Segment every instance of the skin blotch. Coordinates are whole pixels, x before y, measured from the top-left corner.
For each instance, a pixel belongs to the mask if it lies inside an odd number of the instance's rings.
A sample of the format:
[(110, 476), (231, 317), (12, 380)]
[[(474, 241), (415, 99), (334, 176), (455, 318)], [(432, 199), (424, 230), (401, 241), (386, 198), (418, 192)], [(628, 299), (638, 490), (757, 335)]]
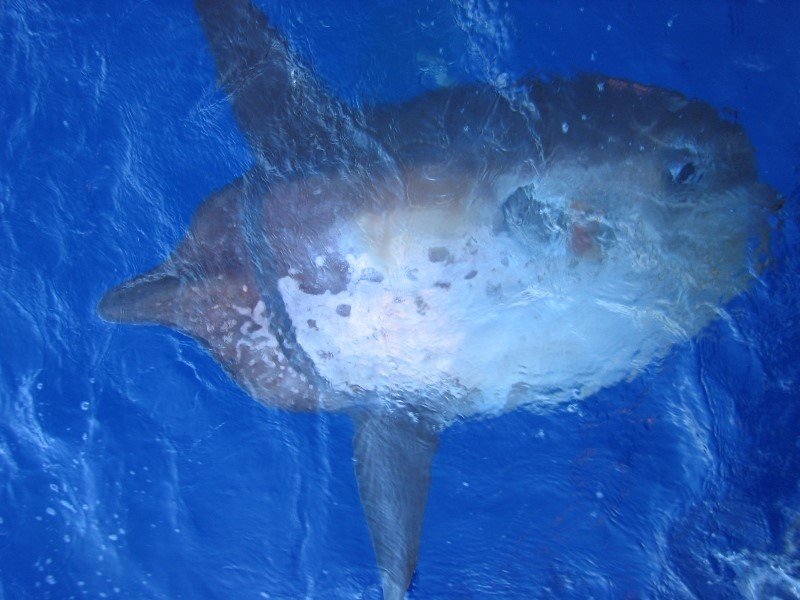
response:
[(502, 295), (502, 285), (498, 283), (487, 283), (486, 292), (487, 296), (496, 298)]
[(428, 257), (430, 261), (434, 263), (447, 262), (452, 262), (452, 257), (449, 251), (446, 247), (433, 247), (428, 249)]
[(441, 289), (448, 290), (451, 288), (451, 282), (438, 281), (434, 283), (434, 286)]
[(415, 297), (415, 304), (417, 312), (421, 315), (425, 315), (429, 307), (427, 303), (420, 297)]
[(472, 269), (474, 270), (469, 271), (464, 277), (465, 280), (469, 280), (474, 278), (477, 274), (477, 270)]
[(351, 306), (348, 304), (341, 304), (336, 307), (336, 313), (343, 317), (349, 317), (351, 313)]
[(384, 278), (383, 274), (375, 269), (365, 269), (361, 275), (361, 280), (374, 283), (379, 283), (383, 282)]

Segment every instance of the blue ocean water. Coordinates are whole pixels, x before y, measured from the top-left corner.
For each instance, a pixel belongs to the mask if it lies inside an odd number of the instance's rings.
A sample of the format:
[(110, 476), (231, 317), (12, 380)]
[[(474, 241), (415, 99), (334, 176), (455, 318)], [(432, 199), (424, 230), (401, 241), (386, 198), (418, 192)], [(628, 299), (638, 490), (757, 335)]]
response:
[[(49, 2), (7, 0), (0, 4), (0, 132), (0, 323), (0, 598), (380, 598), (379, 579), (353, 476), (350, 421), (337, 415), (292, 415), (263, 408), (234, 385), (197, 343), (164, 328), (114, 326), (100, 321), (94, 309), (104, 290), (162, 260), (180, 239), (198, 202), (245, 170), (252, 160), (225, 99), (215, 88), (214, 66), (190, 1)], [(400, 100), (451, 82), (597, 72), (671, 88), (715, 105), (746, 128), (757, 150), (761, 173), (787, 200), (773, 228), (773, 262), (753, 288), (726, 306), (718, 321), (631, 381), (619, 383), (583, 402), (544, 412), (516, 411), (495, 419), (465, 421), (445, 431), (437, 457), (412, 598), (800, 598), (800, 207), (800, 50), (796, 43), (800, 5), (794, 2), (538, 2), (473, 0), (389, 2), (264, 2), (259, 3), (335, 92), (351, 102)]]

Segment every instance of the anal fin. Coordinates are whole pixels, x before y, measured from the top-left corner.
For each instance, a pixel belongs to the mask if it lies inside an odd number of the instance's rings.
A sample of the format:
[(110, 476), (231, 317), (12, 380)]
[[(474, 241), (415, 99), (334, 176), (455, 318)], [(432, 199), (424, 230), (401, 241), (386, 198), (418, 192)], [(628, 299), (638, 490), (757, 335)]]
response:
[(409, 585), (416, 565), (425, 509), (430, 481), (431, 464), (438, 445), (438, 424), (428, 416), (402, 410), (388, 412), (360, 414), (354, 417), (356, 428), (354, 439), (355, 468), (359, 491), (381, 575), (384, 600), (402, 600)]

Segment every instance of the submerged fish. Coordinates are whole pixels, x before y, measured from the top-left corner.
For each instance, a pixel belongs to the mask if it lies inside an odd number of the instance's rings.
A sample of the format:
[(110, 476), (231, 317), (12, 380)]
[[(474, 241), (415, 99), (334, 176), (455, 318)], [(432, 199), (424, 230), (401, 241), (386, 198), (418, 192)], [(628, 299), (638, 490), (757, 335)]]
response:
[(713, 320), (721, 304), (746, 288), (767, 253), (768, 217), (779, 201), (776, 192), (758, 180), (753, 150), (742, 128), (722, 119), (712, 107), (668, 90), (597, 76), (520, 82), (513, 95), (486, 84), (442, 88), (401, 104), (354, 108), (330, 96), (260, 10), (247, 0), (195, 1), (217, 67), (218, 77), (256, 159), (251, 170), (201, 204), (185, 239), (164, 263), (108, 292), (98, 305), (101, 317), (114, 322), (164, 324), (196, 338), (249, 394), (266, 405), (297, 411), (343, 411), (354, 417), (356, 476), (387, 600), (403, 598), (416, 564), (431, 468), (440, 430), (457, 419), (582, 398), (632, 375)]

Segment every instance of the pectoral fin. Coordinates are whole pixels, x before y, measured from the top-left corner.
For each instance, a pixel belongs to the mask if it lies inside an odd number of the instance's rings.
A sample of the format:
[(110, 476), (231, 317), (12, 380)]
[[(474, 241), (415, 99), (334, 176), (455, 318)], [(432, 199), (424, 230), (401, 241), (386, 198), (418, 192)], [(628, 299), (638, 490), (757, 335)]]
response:
[(431, 464), (438, 445), (438, 425), (427, 416), (407, 412), (397, 411), (356, 416), (356, 430), (354, 441), (355, 467), (358, 486), (379, 568), (381, 572), (384, 600), (402, 600), (410, 583), (416, 564), (430, 480)]

